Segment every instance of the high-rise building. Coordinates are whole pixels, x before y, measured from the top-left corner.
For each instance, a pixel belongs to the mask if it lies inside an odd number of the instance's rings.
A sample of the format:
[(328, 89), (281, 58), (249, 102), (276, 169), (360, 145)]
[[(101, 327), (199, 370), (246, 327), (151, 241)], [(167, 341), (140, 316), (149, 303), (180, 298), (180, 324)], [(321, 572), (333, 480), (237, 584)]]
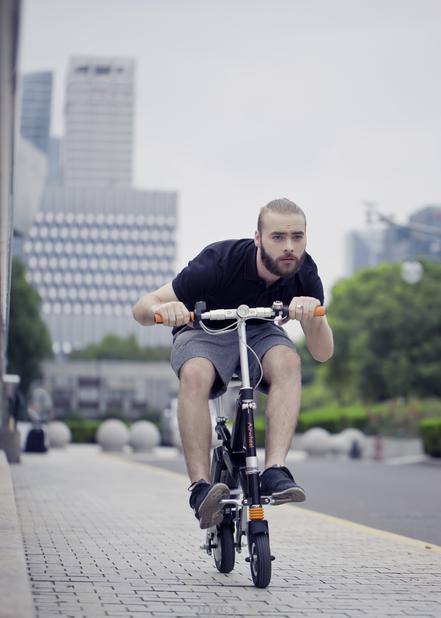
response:
[(347, 234), (345, 240), (345, 246), (346, 260), (345, 265), (346, 274), (350, 275), (364, 267), (372, 266), (378, 263), (383, 241), (384, 231), (376, 229), (369, 232), (365, 231), (352, 231)]
[(71, 58), (68, 69), (65, 108), (64, 176), (66, 186), (123, 188), (131, 186), (133, 161), (134, 85), (134, 60), (123, 58), (81, 56)]
[(66, 113), (66, 131), (63, 140), (49, 140), (49, 169), (45, 190), (36, 216), (23, 244), (28, 279), (42, 298), (42, 314), (52, 337), (54, 353), (58, 356), (99, 341), (108, 333), (125, 337), (133, 334), (141, 345), (166, 345), (170, 343), (170, 329), (162, 327), (145, 328), (136, 323), (132, 315), (132, 304), (144, 293), (159, 287), (171, 279), (175, 271), (176, 193), (135, 190), (132, 185), (134, 61), (129, 59), (77, 57), (69, 62), (65, 105)]
[(22, 91), (21, 102), (21, 107), (20, 130), (21, 136), (30, 142), (47, 156), (48, 152), (51, 114), (51, 109), (53, 78), (52, 72), (46, 72), (27, 73), (22, 77), (21, 84)]
[(348, 274), (352, 274), (364, 267), (372, 266), (382, 262), (393, 263), (422, 258), (441, 263), (441, 206), (431, 205), (422, 208), (411, 215), (408, 224), (398, 224), (385, 219), (383, 229), (375, 228), (363, 231), (352, 231), (346, 237), (346, 261)]
[(63, 158), (62, 154), (63, 144), (63, 139), (51, 136), (49, 140), (48, 162), (47, 184), (63, 184)]
[(141, 295), (163, 285), (173, 277), (175, 270), (176, 193), (115, 189), (111, 190), (49, 185), (46, 189), (41, 206), (24, 245), (28, 280), (38, 291), (42, 299), (42, 314), (51, 334), (55, 354), (65, 354), (99, 340), (110, 333), (125, 337), (133, 333), (142, 345), (170, 344), (170, 329), (158, 326), (148, 328), (140, 326), (132, 317), (132, 306)]

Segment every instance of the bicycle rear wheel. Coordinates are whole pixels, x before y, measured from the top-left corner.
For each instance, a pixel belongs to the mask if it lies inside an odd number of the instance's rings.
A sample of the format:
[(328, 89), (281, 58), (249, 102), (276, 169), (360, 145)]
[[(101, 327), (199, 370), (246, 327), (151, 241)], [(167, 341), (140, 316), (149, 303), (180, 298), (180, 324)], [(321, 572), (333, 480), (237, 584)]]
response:
[(218, 570), (223, 573), (228, 573), (233, 570), (235, 563), (234, 529), (232, 524), (220, 523), (216, 528), (213, 540), (213, 553), (215, 565)]
[(263, 588), (267, 587), (271, 579), (271, 555), (268, 535), (263, 533), (258, 533), (252, 537), (250, 548), (250, 566), (253, 582), (256, 587)]

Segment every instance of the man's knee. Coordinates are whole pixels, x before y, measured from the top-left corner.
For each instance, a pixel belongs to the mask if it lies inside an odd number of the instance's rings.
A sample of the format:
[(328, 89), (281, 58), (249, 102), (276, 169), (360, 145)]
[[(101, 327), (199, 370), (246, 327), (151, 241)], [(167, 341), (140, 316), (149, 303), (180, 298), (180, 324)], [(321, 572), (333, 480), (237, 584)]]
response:
[(289, 346), (279, 345), (270, 349), (265, 355), (263, 359), (263, 365), (265, 380), (271, 383), (277, 380), (288, 380), (299, 379), (301, 375), (301, 360), (299, 354)]
[(208, 394), (215, 380), (215, 370), (213, 365), (207, 358), (194, 358), (185, 362), (181, 368), (179, 373), (180, 387), (181, 391), (184, 390), (187, 392)]

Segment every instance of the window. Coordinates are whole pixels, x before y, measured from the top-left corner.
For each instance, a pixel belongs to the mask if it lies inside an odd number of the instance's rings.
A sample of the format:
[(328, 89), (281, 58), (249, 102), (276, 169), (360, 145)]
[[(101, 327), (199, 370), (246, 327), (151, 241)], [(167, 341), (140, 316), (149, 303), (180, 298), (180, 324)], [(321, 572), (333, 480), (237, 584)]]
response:
[(99, 65), (95, 66), (95, 73), (98, 75), (105, 75), (110, 74), (111, 70), (111, 67), (109, 66), (102, 65)]

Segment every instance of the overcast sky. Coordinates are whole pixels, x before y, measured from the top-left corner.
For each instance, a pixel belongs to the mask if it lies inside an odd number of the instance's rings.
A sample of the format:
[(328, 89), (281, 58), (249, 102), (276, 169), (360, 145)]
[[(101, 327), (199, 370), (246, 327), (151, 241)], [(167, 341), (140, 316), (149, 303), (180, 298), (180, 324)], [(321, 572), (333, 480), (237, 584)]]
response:
[(365, 227), (364, 199), (375, 201), (382, 212), (395, 214), (396, 220), (403, 223), (411, 212), (428, 203), (441, 204), (441, 0), (24, 0), (20, 71), (54, 70), (53, 134), (63, 135), (63, 101), (68, 57), (77, 54), (125, 56), (136, 58), (136, 130), (134, 183), (138, 188), (175, 190), (179, 192), (178, 269), (205, 245), (218, 239), (248, 237), (254, 233), (258, 209), (274, 197), (288, 197), (303, 207), (308, 217), (308, 249), (318, 264), (328, 297), (332, 285), (345, 274), (344, 239), (348, 230)]

